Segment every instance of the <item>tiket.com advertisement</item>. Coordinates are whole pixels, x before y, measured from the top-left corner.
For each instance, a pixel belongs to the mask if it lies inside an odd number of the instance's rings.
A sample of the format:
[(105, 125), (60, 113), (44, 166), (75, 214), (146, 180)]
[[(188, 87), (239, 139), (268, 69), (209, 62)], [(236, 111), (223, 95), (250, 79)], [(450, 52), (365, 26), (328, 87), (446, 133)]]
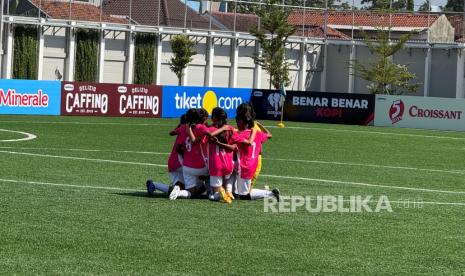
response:
[(64, 82), (62, 88), (62, 105), (61, 109), (63, 115), (103, 116), (128, 117), (161, 117), (161, 104), (162, 96), (161, 87), (157, 86), (141, 85), (105, 84), (88, 83)]
[(205, 108), (210, 115), (213, 108), (218, 107), (223, 108), (230, 119), (235, 117), (236, 108), (243, 102), (249, 101), (252, 89), (230, 88), (200, 87), (167, 86), (163, 86), (163, 117), (170, 118), (179, 117), (191, 108)]
[(60, 95), (61, 83), (56, 81), (42, 81), (20, 80), (0, 80), (0, 114), (11, 114), (34, 115), (60, 115)]
[(465, 99), (429, 98), (410, 96), (400, 96), (376, 95), (376, 107), (375, 126), (401, 127), (429, 129), (465, 131)]

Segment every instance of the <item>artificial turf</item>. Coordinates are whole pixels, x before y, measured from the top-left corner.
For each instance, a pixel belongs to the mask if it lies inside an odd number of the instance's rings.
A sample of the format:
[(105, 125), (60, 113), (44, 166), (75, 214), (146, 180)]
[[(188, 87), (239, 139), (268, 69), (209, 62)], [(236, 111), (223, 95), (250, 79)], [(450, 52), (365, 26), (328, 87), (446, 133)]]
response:
[(285, 129), (275, 128), (276, 122), (264, 122), (274, 135), (264, 146), (262, 174), (257, 183), (258, 187), (279, 187), (284, 196), (371, 196), (375, 199), (384, 194), (391, 202), (392, 212), (369, 213), (307, 212), (303, 207), (289, 213), (265, 213), (263, 201), (236, 201), (229, 205), (205, 200), (185, 200), (169, 201), (161, 195), (147, 197), (144, 182), (149, 178), (162, 182), (170, 182), (165, 165), (173, 140), (167, 133), (177, 124), (177, 120), (123, 118), (0, 116), (0, 140), (23, 138), (22, 134), (3, 131), (10, 130), (32, 133), (38, 138), (28, 141), (0, 142), (0, 274), (81, 275), (85, 274), (132, 275), (190, 274), (194, 275), (219, 274), (341, 275), (418, 274), (463, 274), (465, 270), (465, 133), (301, 123), (286, 123)]

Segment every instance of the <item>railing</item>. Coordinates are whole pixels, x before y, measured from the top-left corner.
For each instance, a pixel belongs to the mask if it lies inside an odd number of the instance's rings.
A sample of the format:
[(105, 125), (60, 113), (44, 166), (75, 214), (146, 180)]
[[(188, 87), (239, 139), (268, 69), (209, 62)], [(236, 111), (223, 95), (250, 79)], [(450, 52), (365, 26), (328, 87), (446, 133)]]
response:
[[(209, 32), (240, 33), (247, 34), (250, 27), (259, 25), (260, 20), (255, 11), (263, 6), (266, 1), (220, 1), (156, 0), (152, 1), (132, 0), (104, 0), (101, 6), (101, 0), (78, 1), (54, 0), (22, 0), (16, 1), (2, 0), (4, 15), (1, 20), (5, 22), (14, 16), (18, 23), (29, 23), (28, 18), (37, 20), (30, 20), (31, 25), (37, 22), (46, 23), (69, 21), (80, 22), (79, 25), (97, 29), (102, 24), (116, 28), (130, 29), (134, 25), (138, 30), (155, 31), (159, 28), (197, 32)], [(297, 26), (296, 37), (313, 39), (350, 40), (359, 40), (363, 38), (360, 27), (369, 32), (375, 27), (389, 29), (391, 38), (396, 39), (400, 34), (415, 31), (410, 40), (420, 42), (434, 42), (461, 43), (465, 42), (464, 13), (434, 11), (436, 7), (421, 5), (414, 6), (414, 11), (401, 10), (393, 12), (368, 10), (362, 10), (364, 6), (356, 5), (354, 0), (347, 2), (334, 2), (339, 5), (328, 6), (328, 1), (308, 0), (281, 0), (279, 6), (293, 11), (288, 21)], [(449, 24), (454, 30), (453, 36), (438, 42), (434, 40), (434, 24)], [(391, 7), (399, 7), (399, 2), (391, 2)], [(440, 16), (445, 15), (446, 20)], [(418, 11), (422, 9), (427, 11)]]

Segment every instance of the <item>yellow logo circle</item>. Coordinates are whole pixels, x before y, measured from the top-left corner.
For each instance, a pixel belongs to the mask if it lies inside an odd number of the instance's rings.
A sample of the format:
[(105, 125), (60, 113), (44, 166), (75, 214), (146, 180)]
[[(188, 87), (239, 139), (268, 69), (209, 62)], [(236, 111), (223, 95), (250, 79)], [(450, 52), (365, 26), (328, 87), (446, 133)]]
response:
[(202, 103), (202, 107), (207, 110), (208, 114), (211, 115), (213, 109), (217, 107), (217, 97), (215, 93), (213, 91), (209, 90), (204, 95)]

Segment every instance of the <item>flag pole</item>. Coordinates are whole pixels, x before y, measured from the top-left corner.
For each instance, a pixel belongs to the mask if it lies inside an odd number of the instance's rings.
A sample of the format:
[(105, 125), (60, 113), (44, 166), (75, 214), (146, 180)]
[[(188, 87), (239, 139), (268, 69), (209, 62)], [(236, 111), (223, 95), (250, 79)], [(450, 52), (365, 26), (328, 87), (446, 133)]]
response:
[(280, 123), (278, 123), (278, 127), (280, 128), (284, 128), (285, 126), (283, 122), (284, 109), (284, 105), (285, 97), (286, 96), (282, 95), (281, 100), (282, 105), (281, 108), (281, 114)]

